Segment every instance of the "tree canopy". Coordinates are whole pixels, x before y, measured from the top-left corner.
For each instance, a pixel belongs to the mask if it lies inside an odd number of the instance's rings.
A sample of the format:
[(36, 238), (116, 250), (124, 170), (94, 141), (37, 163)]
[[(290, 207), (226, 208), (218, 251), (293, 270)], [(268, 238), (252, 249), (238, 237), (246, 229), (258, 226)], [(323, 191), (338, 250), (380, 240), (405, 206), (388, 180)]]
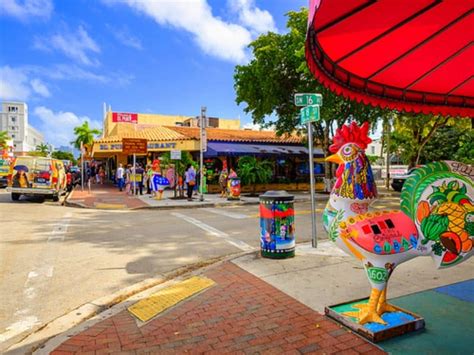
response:
[(101, 134), (101, 130), (89, 127), (89, 121), (84, 121), (83, 124), (74, 128), (74, 133), (76, 137), (75, 141), (70, 142), (74, 145), (75, 148), (80, 149), (81, 147), (81, 142), (85, 145), (89, 145), (93, 143), (94, 137), (95, 136), (97, 136)]
[(291, 11), (286, 14), (288, 18), (287, 24), (288, 32), (283, 34), (278, 34), (271, 32), (261, 35), (250, 44), (254, 57), (249, 64), (236, 66), (234, 75), (237, 104), (245, 103), (244, 111), (251, 114), (254, 123), (266, 126), (274, 126), (278, 134), (291, 133), (296, 131), (303, 132), (307, 128), (299, 126), (299, 119), (300, 107), (294, 106), (294, 93), (321, 93), (323, 97), (323, 104), (321, 108), (321, 121), (314, 123), (316, 143), (321, 144), (326, 155), (335, 128), (352, 119), (360, 122), (367, 121), (374, 123), (387, 112), (382, 110), (351, 101), (335, 94), (320, 84), (310, 72), (307, 66), (304, 54), (308, 10), (302, 7), (300, 11)]
[(60, 151), (55, 151), (51, 154), (52, 158), (53, 158), (61, 160), (67, 160), (71, 161), (72, 165), (76, 165), (77, 162), (73, 155), (74, 154), (70, 152)]
[(38, 155), (45, 157), (50, 153), (50, 149), (48, 145), (44, 143), (41, 143), (35, 147), (35, 151), (39, 154)]
[(6, 148), (7, 142), (7, 141), (11, 139), (8, 135), (8, 132), (6, 131), (0, 131), (0, 149), (4, 149), (5, 146)]
[(455, 160), (471, 164), (473, 160), (474, 146), (473, 140), (474, 132), (471, 128), (471, 122), (466, 119), (444, 117), (440, 116), (399, 114), (394, 121), (394, 130), (391, 135), (390, 146), (390, 150), (399, 154), (404, 162), (410, 166), (414, 166), (440, 160)]

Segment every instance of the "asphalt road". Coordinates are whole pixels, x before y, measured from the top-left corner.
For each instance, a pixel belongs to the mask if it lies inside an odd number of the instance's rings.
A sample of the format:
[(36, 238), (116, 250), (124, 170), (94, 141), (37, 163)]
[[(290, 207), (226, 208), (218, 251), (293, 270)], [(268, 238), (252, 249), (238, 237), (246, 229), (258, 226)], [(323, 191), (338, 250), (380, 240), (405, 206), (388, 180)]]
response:
[[(41, 203), (27, 200), (12, 202), (5, 190), (0, 190), (0, 300), (0, 352), (3, 345), (31, 332), (54, 319), (92, 300), (105, 296), (146, 279), (162, 277), (173, 270), (223, 256), (259, 249), (259, 233), (258, 206), (234, 206), (214, 208), (123, 211), (89, 210), (66, 207), (49, 201)], [(295, 203), (296, 219), (296, 243), (311, 241), (311, 223), (310, 202)], [(317, 201), (318, 238), (327, 239), (320, 222), (324, 202)], [(378, 207), (393, 208), (398, 207), (399, 200), (395, 197), (382, 200)]]

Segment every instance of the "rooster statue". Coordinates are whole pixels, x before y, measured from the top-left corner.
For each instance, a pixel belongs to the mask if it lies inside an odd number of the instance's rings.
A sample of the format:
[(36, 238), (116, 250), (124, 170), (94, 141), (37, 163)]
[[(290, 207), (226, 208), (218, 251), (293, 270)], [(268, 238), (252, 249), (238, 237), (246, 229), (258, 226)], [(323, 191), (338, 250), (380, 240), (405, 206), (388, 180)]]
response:
[(344, 314), (358, 319), (359, 324), (373, 322), (386, 324), (382, 317), (385, 312), (393, 312), (397, 309), (387, 303), (387, 285), (390, 277), (396, 266), (418, 256), (431, 255), (437, 267), (442, 268), (456, 265), (468, 259), (473, 253), (474, 226), (473, 183), (474, 170), (472, 166), (450, 161), (433, 163), (415, 170), (414, 174), (405, 182), (401, 196), (401, 210), (381, 211), (371, 211), (370, 206), (377, 198), (377, 190), (368, 158), (364, 152), (371, 140), (368, 136), (369, 126), (367, 122), (359, 126), (354, 122), (337, 130), (333, 143), (330, 147), (332, 154), (326, 160), (339, 164), (336, 174), (337, 179), (323, 214), (323, 222), (330, 239), (346, 252), (360, 260), (364, 265), (371, 287), (371, 291), (368, 303), (355, 305), (358, 311)]

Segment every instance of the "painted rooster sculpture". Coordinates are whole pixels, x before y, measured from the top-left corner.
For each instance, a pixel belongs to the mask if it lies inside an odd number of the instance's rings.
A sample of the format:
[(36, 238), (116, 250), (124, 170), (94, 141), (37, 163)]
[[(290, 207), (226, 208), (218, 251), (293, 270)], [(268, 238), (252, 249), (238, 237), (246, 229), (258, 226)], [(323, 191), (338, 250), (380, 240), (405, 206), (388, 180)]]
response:
[(401, 197), (401, 210), (381, 211), (371, 211), (370, 206), (377, 198), (377, 190), (369, 161), (364, 150), (371, 141), (368, 135), (368, 122), (359, 127), (356, 123), (338, 129), (330, 150), (333, 154), (325, 160), (339, 164), (336, 174), (337, 179), (323, 214), (323, 222), (331, 240), (347, 253), (359, 259), (364, 265), (371, 287), (370, 297), (367, 304), (356, 305), (358, 312), (347, 312), (346, 315), (357, 318), (360, 324), (371, 322), (385, 324), (381, 314), (396, 311), (394, 307), (387, 303), (387, 285), (390, 277), (396, 266), (418, 256), (431, 255), (438, 268), (444, 268), (458, 264), (466, 260), (473, 254), (474, 226), (474, 186), (473, 182), (474, 170), (472, 166), (450, 161), (433, 163), (419, 169), (405, 182)]

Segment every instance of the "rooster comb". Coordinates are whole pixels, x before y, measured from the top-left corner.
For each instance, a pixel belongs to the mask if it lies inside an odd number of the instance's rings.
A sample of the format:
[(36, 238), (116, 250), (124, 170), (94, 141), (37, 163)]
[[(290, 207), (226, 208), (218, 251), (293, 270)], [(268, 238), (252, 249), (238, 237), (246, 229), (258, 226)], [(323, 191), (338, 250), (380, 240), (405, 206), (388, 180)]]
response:
[(333, 144), (328, 148), (332, 153), (336, 153), (344, 144), (351, 143), (355, 143), (361, 148), (365, 150), (368, 144), (372, 142), (371, 138), (368, 137), (369, 123), (365, 122), (359, 127), (356, 122), (353, 122), (349, 125), (344, 125), (336, 130), (336, 133), (333, 139)]

